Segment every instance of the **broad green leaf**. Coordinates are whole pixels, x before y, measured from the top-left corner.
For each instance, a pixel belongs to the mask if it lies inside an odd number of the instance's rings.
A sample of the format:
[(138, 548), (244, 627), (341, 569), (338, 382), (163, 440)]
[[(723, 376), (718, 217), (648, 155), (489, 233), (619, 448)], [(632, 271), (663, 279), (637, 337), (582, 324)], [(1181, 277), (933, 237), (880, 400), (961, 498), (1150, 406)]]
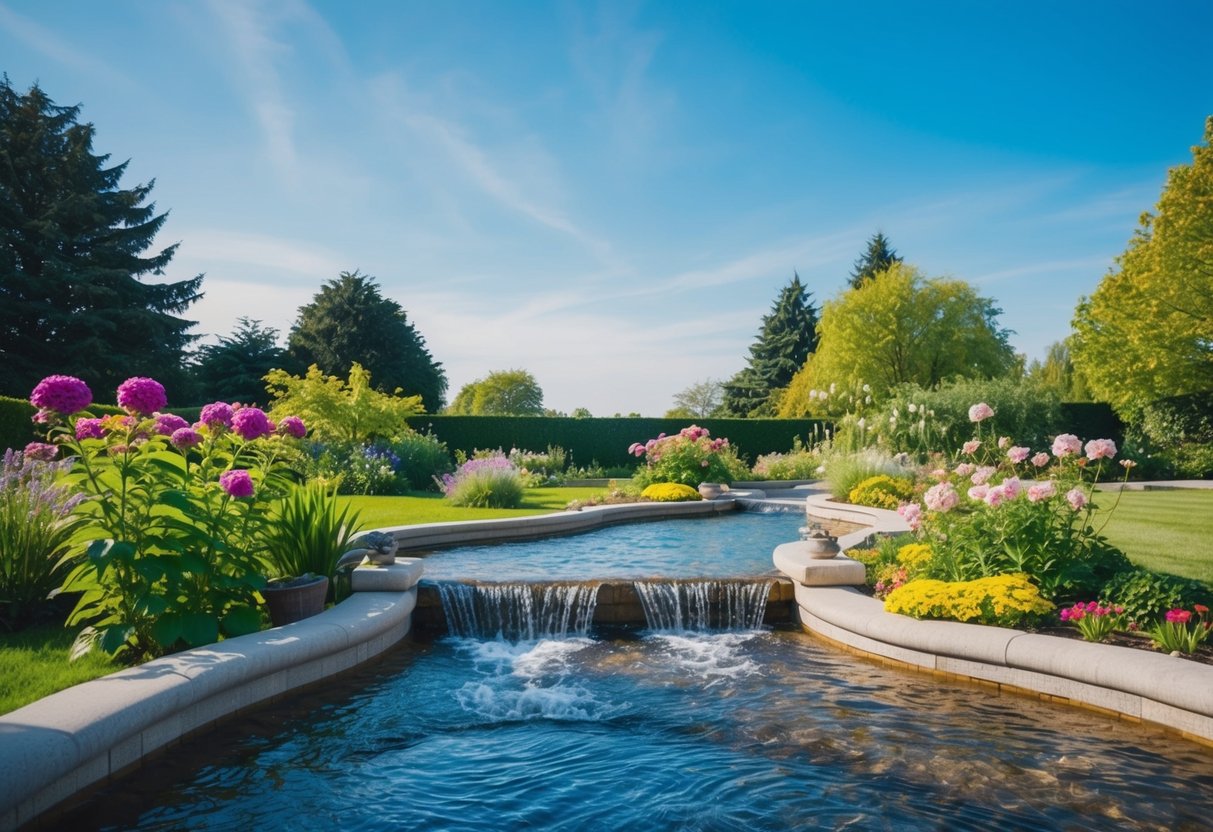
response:
[(183, 635), (182, 617), (177, 613), (167, 613), (162, 615), (152, 624), (151, 631), (152, 637), (161, 645), (167, 649), (172, 647)]
[(126, 624), (114, 624), (101, 628), (100, 648), (111, 656), (125, 646), (133, 631), (133, 627)]
[(262, 616), (260, 611), (255, 607), (248, 605), (237, 605), (230, 608), (228, 612), (224, 617), (222, 624), (224, 634), (233, 637), (260, 631), (262, 623)]
[(182, 615), (181, 633), (187, 644), (192, 647), (215, 643), (219, 638), (219, 623), (217, 617), (208, 613), (192, 612)]

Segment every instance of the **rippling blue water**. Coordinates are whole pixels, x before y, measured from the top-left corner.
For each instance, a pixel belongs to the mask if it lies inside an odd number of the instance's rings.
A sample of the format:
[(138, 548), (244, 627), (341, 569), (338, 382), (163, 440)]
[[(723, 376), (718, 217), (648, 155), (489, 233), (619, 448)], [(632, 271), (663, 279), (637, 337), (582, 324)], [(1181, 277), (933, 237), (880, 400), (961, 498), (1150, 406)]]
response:
[(748, 632), (705, 635), (651, 635), (621, 642), (578, 639), (521, 643), (449, 639), (400, 647), (387, 661), (308, 697), (296, 698), (187, 745), (106, 793), (65, 822), (70, 829), (408, 830), (702, 830), (865, 829), (919, 830), (1064, 829), (1206, 829), (1213, 814), (1213, 763), (1206, 748), (1102, 716), (902, 672), (838, 653), (799, 633)]
[(618, 525), (575, 535), (518, 542), (451, 548), (426, 555), (424, 567), (427, 580), (473, 579), (486, 581), (577, 580), (611, 578), (698, 577), (756, 576), (774, 574), (771, 554), (777, 545), (796, 540), (798, 528), (806, 523), (803, 512), (756, 512), (746, 511), (711, 517)]

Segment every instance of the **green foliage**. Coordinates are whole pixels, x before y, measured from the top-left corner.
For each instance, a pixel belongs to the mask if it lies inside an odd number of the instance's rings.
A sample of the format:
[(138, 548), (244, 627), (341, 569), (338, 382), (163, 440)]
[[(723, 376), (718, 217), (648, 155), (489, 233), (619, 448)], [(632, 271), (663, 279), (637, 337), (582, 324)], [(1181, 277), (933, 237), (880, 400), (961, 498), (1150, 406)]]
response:
[(388, 395), (371, 387), (369, 372), (356, 362), (349, 369), (348, 382), (333, 376), (327, 376), (315, 365), (310, 366), (305, 377), (293, 376), (280, 369), (273, 370), (265, 376), (266, 386), (272, 397), (271, 417), (279, 418), (294, 413), (304, 419), (315, 438), (356, 443), (364, 443), (375, 438), (394, 436), (407, 429), (407, 419), (422, 412), (421, 397)]
[(524, 492), (524, 485), (519, 470), (505, 456), (494, 455), (469, 460), (461, 465), (454, 474), (443, 478), (442, 485), (447, 501), (456, 506), (486, 508), (511, 508), (520, 505)]
[(640, 495), (642, 499), (654, 502), (676, 502), (699, 501), (702, 497), (697, 490), (689, 485), (670, 482), (651, 483), (642, 490)]
[(895, 510), (913, 495), (913, 482), (907, 477), (893, 477), (882, 474), (866, 479), (857, 484), (848, 494), (848, 501), (853, 504)]
[(342, 272), (338, 278), (326, 283), (310, 303), (301, 308), (299, 316), (289, 335), (288, 353), (298, 366), (317, 365), (324, 374), (344, 376), (356, 362), (376, 378), (386, 392), (401, 391), (407, 396), (419, 396), (426, 410), (433, 413), (441, 408), (447, 387), (445, 372), (428, 351), (424, 339), (412, 324), (399, 304), (382, 296), (375, 278), (355, 272)]
[(879, 405), (898, 385), (912, 383), (930, 389), (950, 378), (989, 378), (1004, 375), (1016, 362), (1008, 340), (1009, 332), (997, 326), (997, 317), (1002, 311), (963, 281), (939, 278), (925, 279), (916, 269), (898, 264), (826, 303), (818, 330), (820, 347), (793, 378), (779, 400), (778, 414), (787, 418), (806, 415), (838, 416), (848, 411), (848, 403), (832, 391), (848, 391), (867, 385), (866, 393)]
[(195, 353), (193, 371), (199, 401), (222, 401), (240, 402), (246, 405), (265, 405), (268, 401), (264, 378), (271, 370), (282, 367), (287, 353), (278, 345), (279, 335), (276, 329), (261, 326), (261, 321), (240, 317), (233, 335), (220, 338), (217, 343), (201, 346)]
[(533, 375), (526, 370), (513, 370), (490, 372), (486, 377), (467, 384), (458, 393), (446, 412), (455, 415), (495, 415), (536, 416), (544, 414), (542, 391)]
[(1169, 609), (1190, 607), (1196, 604), (1213, 605), (1213, 590), (1201, 582), (1157, 572), (1139, 566), (1123, 570), (1114, 576), (1104, 585), (1102, 597), (1125, 608), (1125, 618), (1144, 626), (1149, 622), (1159, 621)]
[(1211, 116), (1206, 123), (1204, 143), (1193, 148), (1193, 163), (1171, 168), (1154, 214), (1143, 213), (1139, 226), (1113, 271), (1106, 275), (1093, 295), (1079, 303), (1074, 319), (1073, 360), (1097, 399), (1110, 402), (1120, 415), (1133, 422), (1149, 403), (1166, 397), (1213, 391), (1213, 225), (1213, 120)]
[(1193, 611), (1179, 609), (1168, 611), (1164, 620), (1157, 622), (1147, 633), (1160, 650), (1169, 653), (1179, 652), (1189, 654), (1194, 653), (1209, 637), (1213, 623), (1207, 620), (1208, 608), (1204, 607)]
[(862, 482), (878, 475), (886, 475), (892, 477), (905, 477), (906, 469), (888, 454), (878, 449), (871, 448), (852, 453), (838, 453), (828, 456), (825, 462), (825, 477), (829, 485), (831, 494), (837, 499), (846, 500), (853, 489)]
[(634, 482), (641, 487), (654, 483), (679, 483), (694, 487), (703, 482), (728, 483), (743, 478), (749, 471), (737, 457), (727, 438), (711, 439), (708, 430), (693, 424), (672, 436), (655, 438), (643, 444), (634, 442), (630, 449), (637, 457), (644, 456), (646, 465), (633, 476)]
[(425, 490), (434, 488), (434, 478), (452, 470), (451, 458), (445, 445), (430, 435), (410, 431), (394, 437), (366, 443), (349, 441), (313, 442), (301, 471), (306, 478), (320, 478), (338, 483), (339, 494), (398, 495), (414, 490)]
[(904, 261), (890, 245), (888, 240), (880, 231), (868, 240), (866, 251), (855, 262), (849, 280), (850, 288), (858, 288), (865, 282), (895, 265)]
[(773, 394), (786, 386), (817, 346), (817, 309), (811, 300), (812, 296), (800, 281), (797, 273), (794, 278), (780, 293), (770, 313), (763, 317), (761, 330), (750, 350), (747, 366), (724, 384), (724, 397), (719, 409), (723, 415), (737, 417), (773, 416), (775, 403), (772, 399)]
[(1039, 390), (1046, 391), (1062, 402), (1091, 402), (1091, 395), (1084, 378), (1074, 367), (1068, 339), (1050, 344), (1044, 362), (1034, 361), (1027, 367), (1026, 380)]
[(290, 488), (283, 497), (271, 504), (269, 520), (261, 530), (263, 562), (270, 578), (299, 577), (308, 573), (329, 578), (331, 595), (337, 563), (360, 530), (359, 512), (337, 497), (335, 488), (321, 481)]
[(155, 214), (151, 182), (124, 189), (119, 186), (128, 163), (108, 164), (109, 156), (93, 154), (94, 126), (78, 123), (79, 107), (58, 107), (36, 84), (23, 96), (2, 76), (0, 84), (0, 278), (0, 393), (24, 397), (43, 376), (66, 372), (87, 381), (94, 389), (112, 386), (128, 376), (157, 374), (183, 383), (183, 351), (196, 336), (187, 334), (192, 323), (177, 316), (200, 297), (201, 276), (178, 282), (141, 282), (146, 276), (163, 274), (176, 252), (176, 244), (143, 256), (163, 226), (167, 213)]
[(21, 449), (37, 437), (33, 427), (32, 419), (37, 410), (27, 400), (0, 396), (0, 451), (7, 448)]
[(81, 497), (62, 481), (62, 475), (71, 462), (54, 463), (24, 458), (19, 451), (6, 450), (0, 472), (0, 625), (11, 627), (27, 625), (49, 610), (48, 596), (59, 586), (76, 551), (73, 540), (85, 520), (72, 512)]

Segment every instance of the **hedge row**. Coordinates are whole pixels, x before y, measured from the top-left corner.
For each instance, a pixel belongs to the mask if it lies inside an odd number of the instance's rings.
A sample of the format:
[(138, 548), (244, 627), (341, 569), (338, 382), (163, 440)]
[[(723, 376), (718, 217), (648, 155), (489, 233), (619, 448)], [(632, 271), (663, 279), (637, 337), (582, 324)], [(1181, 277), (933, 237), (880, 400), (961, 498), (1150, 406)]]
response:
[[(32, 418), (37, 410), (26, 400), (0, 396), (0, 455), (6, 448), (24, 448), (30, 441), (45, 440), (45, 432), (40, 425), (33, 423)], [(114, 405), (106, 405), (95, 403), (90, 406), (89, 411), (98, 416), (122, 413), (121, 409)], [(169, 410), (192, 422), (198, 419), (201, 407), (171, 408)]]
[(637, 459), (626, 452), (631, 443), (642, 443), (663, 433), (670, 436), (693, 422), (710, 431), (712, 438), (726, 437), (742, 456), (752, 462), (761, 454), (790, 451), (795, 438), (810, 440), (816, 425), (818, 435), (829, 423), (812, 419), (704, 419), (698, 420), (632, 417), (599, 418), (471, 416), (422, 415), (409, 419), (410, 426), (419, 431), (431, 433), (445, 443), (452, 452), (459, 450), (469, 454), (475, 449), (490, 449), (542, 451), (550, 445), (559, 446), (569, 454), (572, 465), (587, 466), (594, 463), (607, 468), (634, 465)]
[(1096, 438), (1112, 438), (1119, 446), (1123, 445), (1125, 429), (1125, 425), (1107, 403), (1061, 403), (1064, 432), (1075, 434), (1084, 441)]

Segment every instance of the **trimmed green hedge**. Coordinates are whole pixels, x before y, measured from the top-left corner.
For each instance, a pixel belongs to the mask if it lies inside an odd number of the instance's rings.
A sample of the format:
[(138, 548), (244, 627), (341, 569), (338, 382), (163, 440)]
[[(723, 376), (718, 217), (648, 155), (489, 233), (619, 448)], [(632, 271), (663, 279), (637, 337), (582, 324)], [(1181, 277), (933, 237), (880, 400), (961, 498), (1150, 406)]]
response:
[(0, 452), (8, 448), (20, 449), (39, 437), (31, 420), (37, 410), (27, 401), (8, 397), (0, 396)]
[(633, 442), (643, 443), (663, 433), (671, 435), (694, 423), (709, 430), (713, 438), (725, 437), (751, 464), (760, 454), (790, 451), (795, 437), (807, 440), (816, 424), (819, 431), (830, 426), (828, 422), (812, 419), (703, 419), (699, 420), (633, 417), (602, 418), (477, 416), (421, 415), (408, 419), (410, 426), (416, 430), (431, 433), (453, 451), (460, 450), (468, 454), (477, 449), (517, 449), (541, 451), (551, 444), (565, 449), (573, 466), (587, 466), (593, 463), (606, 467), (631, 466), (638, 461), (626, 451)]
[(1125, 425), (1107, 403), (1062, 403), (1061, 407), (1063, 418), (1063, 432), (1073, 433), (1085, 441), (1096, 438), (1112, 438), (1120, 447), (1124, 441)]

